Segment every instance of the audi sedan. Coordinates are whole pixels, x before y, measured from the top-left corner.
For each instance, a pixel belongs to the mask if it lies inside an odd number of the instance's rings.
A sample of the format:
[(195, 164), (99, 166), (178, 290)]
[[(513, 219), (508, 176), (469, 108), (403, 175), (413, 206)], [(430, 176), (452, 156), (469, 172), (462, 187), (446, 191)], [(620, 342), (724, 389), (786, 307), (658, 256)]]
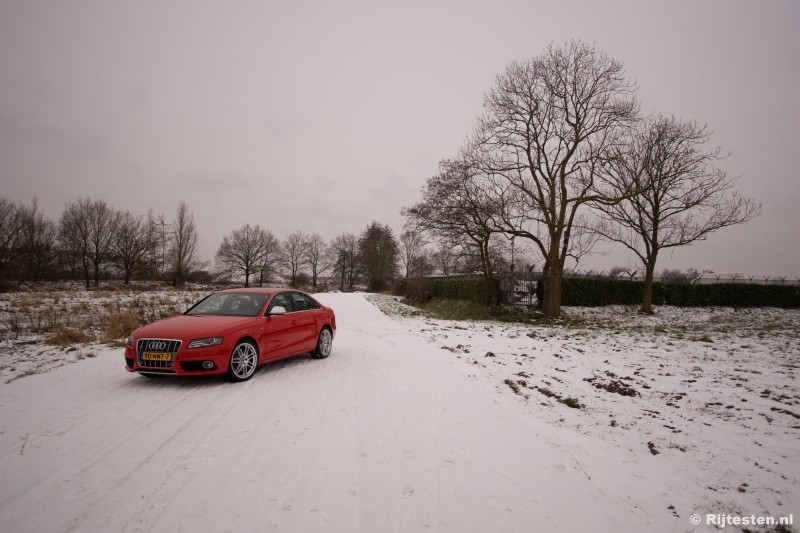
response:
[(224, 374), (232, 381), (246, 381), (253, 375), (259, 365), (280, 359), (308, 353), (314, 358), (323, 359), (330, 354), (336, 329), (335, 316), (332, 309), (321, 304), (311, 296), (300, 291), (287, 289), (231, 289), (210, 294), (181, 315), (157, 321), (136, 329), (127, 340), (125, 351), (126, 370), (146, 375), (165, 375), (192, 376)]

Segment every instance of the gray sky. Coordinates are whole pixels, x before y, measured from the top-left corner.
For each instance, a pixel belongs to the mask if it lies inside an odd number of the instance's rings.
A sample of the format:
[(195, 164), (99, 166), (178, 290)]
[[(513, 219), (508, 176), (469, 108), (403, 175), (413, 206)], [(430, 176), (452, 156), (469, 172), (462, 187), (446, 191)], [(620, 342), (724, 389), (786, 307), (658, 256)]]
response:
[[(739, 176), (738, 190), (763, 202), (765, 215), (745, 226), (722, 230), (707, 241), (662, 257), (658, 266), (800, 276), (800, 183), (795, 162), (800, 143), (800, 1), (435, 2), (141, 2), (0, 0), (0, 195), (27, 202), (35, 194), (48, 214), (57, 219), (65, 202), (84, 196), (103, 199), (117, 208), (145, 213), (150, 207), (172, 219), (179, 200), (185, 199), (196, 216), (204, 259), (211, 259), (223, 236), (246, 223), (262, 225), (280, 237), (298, 229), (330, 238), (343, 231), (359, 232), (374, 219), (400, 230), (403, 220), (398, 211), (418, 199), (420, 186), (437, 170), (438, 160), (455, 155), (480, 110), (483, 94), (510, 60), (536, 56), (550, 43), (579, 38), (596, 44), (626, 65), (627, 73), (638, 82), (643, 109), (710, 123), (714, 142), (733, 154), (720, 164), (730, 175)], [(635, 261), (625, 252), (587, 259), (585, 267), (603, 268)]]

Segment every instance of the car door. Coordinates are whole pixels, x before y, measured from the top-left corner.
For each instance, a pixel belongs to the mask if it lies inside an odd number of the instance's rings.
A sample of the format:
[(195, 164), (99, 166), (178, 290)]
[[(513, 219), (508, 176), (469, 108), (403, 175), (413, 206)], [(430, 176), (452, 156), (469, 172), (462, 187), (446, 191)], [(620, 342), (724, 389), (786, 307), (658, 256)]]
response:
[(300, 353), (313, 350), (317, 342), (318, 329), (317, 318), (319, 305), (306, 295), (299, 292), (291, 292), (292, 300), (295, 312), (297, 316), (298, 342), (298, 350)]
[[(289, 292), (282, 292), (274, 295), (268, 305), (263, 319), (265, 323), (265, 360), (271, 360), (291, 355), (296, 348), (298, 340), (297, 320), (296, 315), (293, 311), (292, 299)], [(283, 315), (270, 315), (271, 311), (278, 306), (283, 307), (287, 312)]]

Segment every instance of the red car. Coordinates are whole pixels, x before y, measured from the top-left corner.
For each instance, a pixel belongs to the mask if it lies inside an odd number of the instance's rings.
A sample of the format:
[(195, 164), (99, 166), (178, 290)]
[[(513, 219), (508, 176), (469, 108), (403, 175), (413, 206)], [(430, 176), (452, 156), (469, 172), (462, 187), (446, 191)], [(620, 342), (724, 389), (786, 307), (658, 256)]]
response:
[(334, 311), (303, 292), (287, 289), (232, 289), (213, 293), (197, 303), (182, 315), (160, 320), (136, 329), (128, 339), (125, 354), (126, 370), (146, 375), (167, 375), (190, 376), (225, 374), (231, 381), (245, 381), (253, 375), (258, 365), (284, 358), (309, 353), (315, 358), (324, 359), (330, 354), (336, 327)]

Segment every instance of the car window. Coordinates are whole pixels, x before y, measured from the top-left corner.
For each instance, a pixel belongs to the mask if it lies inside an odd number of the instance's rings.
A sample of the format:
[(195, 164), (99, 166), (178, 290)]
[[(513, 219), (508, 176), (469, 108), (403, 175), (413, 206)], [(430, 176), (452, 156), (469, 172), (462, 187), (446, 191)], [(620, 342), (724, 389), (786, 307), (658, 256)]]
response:
[(292, 301), (288, 293), (284, 292), (283, 293), (279, 293), (273, 296), (267, 309), (267, 314), (275, 307), (280, 306), (285, 308), (287, 313), (292, 312), (293, 310)]
[(301, 311), (313, 309), (318, 309), (319, 305), (306, 295), (299, 293), (292, 293), (292, 298), (295, 311)]
[(188, 310), (185, 314), (194, 315), (242, 316), (257, 316), (266, 299), (267, 294), (259, 293), (222, 293), (213, 293)]

